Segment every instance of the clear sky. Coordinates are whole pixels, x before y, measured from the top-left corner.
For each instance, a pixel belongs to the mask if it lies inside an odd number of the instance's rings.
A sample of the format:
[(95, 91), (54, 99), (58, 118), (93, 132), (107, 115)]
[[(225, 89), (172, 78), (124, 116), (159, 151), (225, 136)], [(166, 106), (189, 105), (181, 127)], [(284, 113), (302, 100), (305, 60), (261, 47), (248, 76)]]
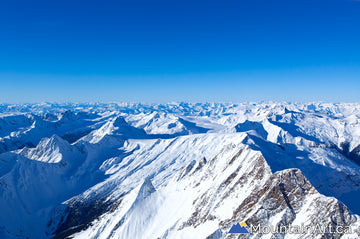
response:
[(0, 1), (0, 102), (19, 103), (25, 102), (54, 101), (103, 101), (157, 102), (180, 101), (202, 102), (209, 101), (233, 102), (270, 100), (279, 101), (301, 101), (360, 102), (360, 0), (263, 0), (213, 0), (120, 1), (85, 1), (67, 0), (21, 1)]

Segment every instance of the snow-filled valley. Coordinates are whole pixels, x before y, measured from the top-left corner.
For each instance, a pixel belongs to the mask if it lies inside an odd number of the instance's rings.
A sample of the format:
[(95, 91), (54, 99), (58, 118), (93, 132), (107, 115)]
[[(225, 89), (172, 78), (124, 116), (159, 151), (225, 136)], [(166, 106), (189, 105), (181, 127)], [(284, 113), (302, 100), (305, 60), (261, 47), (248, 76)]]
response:
[[(0, 105), (0, 238), (136, 238), (299, 238), (360, 238), (360, 138), (360, 104), (352, 103), (250, 103), (232, 104), (210, 103), (203, 104), (175, 103), (150, 105), (118, 103), (100, 104), (44, 104)], [(329, 230), (315, 234), (264, 233), (234, 234), (228, 233), (233, 224), (244, 221), (248, 225), (270, 225), (275, 227), (318, 224), (326, 226)], [(352, 228), (350, 233), (328, 231), (339, 226)]]

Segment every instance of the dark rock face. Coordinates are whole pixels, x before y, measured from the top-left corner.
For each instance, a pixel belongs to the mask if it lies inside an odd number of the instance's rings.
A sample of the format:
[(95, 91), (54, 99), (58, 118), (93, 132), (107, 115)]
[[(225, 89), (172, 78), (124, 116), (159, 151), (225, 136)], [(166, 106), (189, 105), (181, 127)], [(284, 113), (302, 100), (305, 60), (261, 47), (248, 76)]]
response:
[(360, 165), (360, 145), (356, 146), (353, 150), (350, 151), (350, 143), (346, 141), (340, 144), (340, 148), (337, 150), (341, 153), (357, 164)]
[[(303, 210), (306, 210), (312, 213), (311, 222), (312, 225), (320, 225), (334, 232), (336, 231), (336, 226), (341, 226), (345, 228), (355, 222), (356, 218), (352, 215), (346, 206), (334, 199), (330, 200), (325, 200), (320, 197), (315, 197), (312, 201), (309, 208), (304, 207), (310, 196), (318, 194), (315, 189), (303, 175), (299, 169), (288, 169), (273, 174), (263, 187), (252, 193), (236, 210), (231, 220), (221, 223), (228, 229), (230, 222), (241, 221), (249, 215), (253, 215), (246, 220), (247, 225), (253, 225), (256, 229), (256, 225), (269, 226), (269, 218), (273, 217), (277, 214), (282, 215), (281, 219), (276, 225), (272, 225), (274, 232), (272, 238), (285, 238), (285, 228), (289, 228), (295, 220), (299, 212)], [(320, 233), (321, 238), (341, 238), (345, 233), (331, 233), (327, 231)], [(261, 232), (254, 234), (254, 238), (260, 238), (264, 235)], [(304, 236), (299, 238), (311, 238), (312, 234)], [(229, 235), (225, 238), (238, 238), (233, 235)], [(244, 235), (239, 238), (247, 238)]]
[(359, 165), (360, 165), (360, 145), (356, 146), (349, 154), (349, 157), (355, 162)]
[[(53, 239), (57, 239), (70, 238), (75, 233), (85, 229), (91, 226), (91, 222), (106, 212), (112, 211), (121, 203), (121, 199), (117, 201), (113, 202), (108, 202), (103, 199), (99, 199), (88, 204), (82, 204), (78, 202), (70, 203), (67, 207), (54, 213), (62, 214), (60, 222), (54, 222), (50, 221), (48, 225), (48, 229), (52, 227), (56, 229), (48, 234), (53, 235)], [(52, 225), (53, 222), (56, 225)]]

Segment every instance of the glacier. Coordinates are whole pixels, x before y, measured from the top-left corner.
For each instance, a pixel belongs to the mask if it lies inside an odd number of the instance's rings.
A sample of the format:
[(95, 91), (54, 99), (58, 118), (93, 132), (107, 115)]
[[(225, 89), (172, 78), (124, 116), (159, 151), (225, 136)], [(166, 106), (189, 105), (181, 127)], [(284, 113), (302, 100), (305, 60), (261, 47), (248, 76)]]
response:
[[(82, 103), (0, 104), (0, 238), (204, 238), (360, 238), (360, 103), (325, 103), (321, 102), (303, 103), (269, 102), (232, 104), (228, 103), (183, 103), (160, 104), (120, 103)], [(337, 226), (351, 227), (351, 233), (326, 231), (315, 234), (264, 233), (236, 234), (229, 233), (231, 226), (243, 221), (248, 225), (266, 225), (280, 227), (322, 225), (335, 230)]]

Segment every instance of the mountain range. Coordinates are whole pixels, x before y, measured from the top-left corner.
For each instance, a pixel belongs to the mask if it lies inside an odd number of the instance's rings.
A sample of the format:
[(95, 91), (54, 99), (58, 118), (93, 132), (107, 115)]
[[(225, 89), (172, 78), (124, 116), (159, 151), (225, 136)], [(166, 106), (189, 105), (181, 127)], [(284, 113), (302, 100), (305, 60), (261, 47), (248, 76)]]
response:
[[(151, 238), (360, 238), (360, 103), (267, 103), (174, 103), (162, 104), (106, 103), (60, 104), (50, 103), (13, 105), (0, 103), (0, 238)], [(328, 229), (316, 234), (308, 233), (300, 234), (283, 232), (238, 234), (229, 232), (232, 226), (244, 221), (248, 226), (267, 225), (276, 228), (285, 227), (321, 225)], [(351, 228), (351, 232), (335, 231), (339, 226)]]

